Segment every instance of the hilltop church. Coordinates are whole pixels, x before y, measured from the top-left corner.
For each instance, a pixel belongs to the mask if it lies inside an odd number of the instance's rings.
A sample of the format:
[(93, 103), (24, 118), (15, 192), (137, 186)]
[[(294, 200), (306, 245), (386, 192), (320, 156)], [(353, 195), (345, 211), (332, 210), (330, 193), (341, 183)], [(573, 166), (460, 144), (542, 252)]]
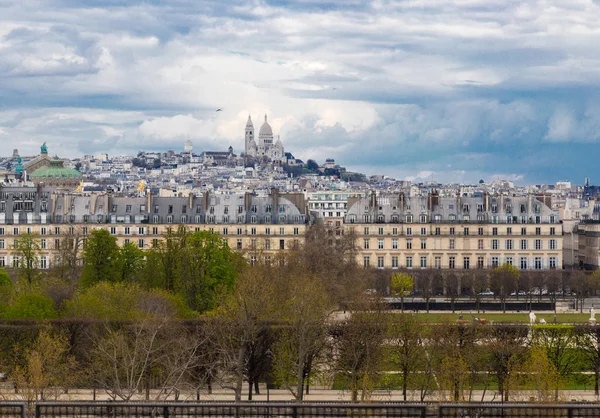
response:
[(278, 136), (277, 143), (273, 144), (273, 134), (272, 129), (267, 120), (267, 116), (266, 113), (264, 122), (260, 128), (258, 135), (258, 147), (254, 139), (254, 129), (250, 114), (245, 129), (245, 155), (257, 158), (266, 157), (275, 162), (285, 162), (285, 154), (283, 145)]

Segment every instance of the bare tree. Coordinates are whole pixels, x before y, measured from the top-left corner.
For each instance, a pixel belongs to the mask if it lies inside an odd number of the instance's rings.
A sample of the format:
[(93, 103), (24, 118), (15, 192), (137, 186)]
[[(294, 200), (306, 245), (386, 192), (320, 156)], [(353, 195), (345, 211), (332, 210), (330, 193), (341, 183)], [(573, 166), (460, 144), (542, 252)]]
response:
[(72, 292), (78, 287), (81, 276), (82, 266), (82, 253), (85, 241), (85, 235), (86, 227), (75, 225), (71, 225), (51, 244), (56, 260), (52, 265), (52, 272), (54, 276), (63, 280), (69, 283)]
[(389, 343), (393, 351), (392, 356), (393, 362), (399, 371), (402, 378), (402, 390), (403, 400), (407, 401), (407, 391), (410, 382), (414, 380), (419, 371), (423, 371), (426, 358), (426, 354), (423, 345), (423, 328), (424, 324), (420, 321), (418, 316), (413, 314), (400, 314), (393, 316), (390, 325), (390, 330)]
[(337, 344), (337, 370), (340, 375), (346, 377), (349, 384), (352, 402), (358, 402), (360, 392), (360, 402), (368, 401), (382, 370), (384, 354), (384, 343), (387, 332), (387, 317), (379, 303), (368, 303), (362, 306), (355, 306), (359, 309), (352, 311), (350, 317), (341, 324)]

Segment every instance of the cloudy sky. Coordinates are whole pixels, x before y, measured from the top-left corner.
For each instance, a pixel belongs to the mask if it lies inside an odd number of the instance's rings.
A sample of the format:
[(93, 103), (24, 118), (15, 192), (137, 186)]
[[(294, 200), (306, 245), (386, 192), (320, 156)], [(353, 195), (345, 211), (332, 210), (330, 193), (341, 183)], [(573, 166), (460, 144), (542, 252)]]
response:
[(23, 156), (37, 153), (45, 140), (51, 153), (71, 157), (100, 152), (134, 155), (139, 150), (182, 150), (185, 139), (193, 140), (195, 151), (224, 150), (230, 145), (242, 152), (244, 125), (249, 113), (258, 128), (266, 112), (275, 133), (297, 158), (323, 160), (329, 157), (353, 170), (417, 180), (468, 181), (497, 178), (511, 179), (521, 184), (570, 180), (581, 184), (586, 176), (600, 184), (600, 119), (600, 0), (373, 0), (171, 0), (165, 1), (107, 0), (0, 0), (0, 155), (8, 155), (17, 147)]

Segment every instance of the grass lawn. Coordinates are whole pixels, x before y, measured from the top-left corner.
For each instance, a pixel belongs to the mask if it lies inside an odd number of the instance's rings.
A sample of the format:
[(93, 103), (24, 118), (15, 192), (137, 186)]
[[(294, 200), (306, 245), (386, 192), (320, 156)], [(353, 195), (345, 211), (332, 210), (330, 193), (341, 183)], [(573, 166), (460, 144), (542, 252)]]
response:
[[(468, 312), (463, 311), (462, 315), (463, 319), (469, 321), (475, 318), (485, 318), (488, 322), (501, 323), (529, 323), (529, 312), (525, 312), (517, 313), (513, 312), (509, 313), (491, 313), (483, 312), (477, 313), (476, 311)], [(453, 322), (459, 319), (459, 313), (452, 314), (450, 313), (427, 313), (421, 310), (417, 315), (426, 322), (436, 323), (443, 322)], [(559, 313), (556, 315), (558, 323), (587, 323), (590, 317), (590, 313)], [(537, 323), (543, 318), (549, 324), (554, 322), (554, 313), (536, 313)]]

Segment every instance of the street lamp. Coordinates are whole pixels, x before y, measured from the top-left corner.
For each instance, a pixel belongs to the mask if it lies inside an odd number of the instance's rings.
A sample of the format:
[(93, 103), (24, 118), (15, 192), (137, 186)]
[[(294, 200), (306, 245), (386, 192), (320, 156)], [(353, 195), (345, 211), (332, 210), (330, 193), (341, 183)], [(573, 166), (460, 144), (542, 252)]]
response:
[(265, 357), (266, 356), (268, 361), (267, 382), (267, 402), (270, 402), (270, 380), (272, 365), (272, 360), (273, 354), (271, 350), (267, 349), (265, 353)]

